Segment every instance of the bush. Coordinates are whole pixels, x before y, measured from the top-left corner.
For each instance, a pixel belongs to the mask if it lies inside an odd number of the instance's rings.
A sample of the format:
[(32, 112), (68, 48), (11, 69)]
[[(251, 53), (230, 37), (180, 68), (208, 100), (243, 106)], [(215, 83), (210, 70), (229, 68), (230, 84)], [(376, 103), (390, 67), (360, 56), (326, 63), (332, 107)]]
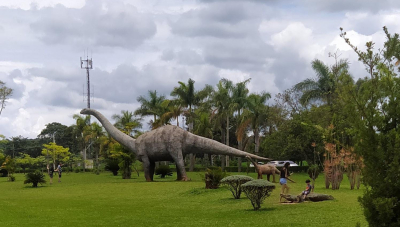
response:
[(26, 181), (25, 179), (24, 184), (28, 184), (32, 183), (33, 184), (32, 187), (37, 187), (39, 182), (41, 184), (46, 183), (44, 174), (43, 173), (39, 171), (34, 171), (36, 172), (32, 172), (25, 175), (26, 177)]
[(274, 184), (268, 181), (260, 179), (256, 180), (250, 181), (241, 186), (242, 189), (250, 200), (253, 206), (254, 210), (258, 210), (261, 206), (261, 204), (265, 199), (265, 198), (269, 197), (275, 186)]
[(8, 171), (5, 169), (0, 169), (0, 177), (7, 177), (8, 175)]
[(241, 191), (241, 185), (249, 181), (255, 180), (253, 178), (248, 176), (242, 175), (232, 175), (234, 176), (229, 176), (222, 179), (220, 183), (228, 185), (229, 190), (232, 192), (234, 198), (236, 199), (240, 199)]
[(78, 173), (82, 171), (83, 171), (83, 169), (78, 167), (76, 167), (75, 169), (74, 167), (74, 172), (77, 173)]
[(168, 165), (160, 165), (155, 171), (155, 175), (160, 175), (161, 178), (165, 178), (165, 176), (172, 176), (172, 171), (169, 167)]
[(206, 184), (206, 189), (217, 189), (220, 185), (221, 182), (220, 181), (226, 176), (227, 176), (226, 172), (223, 172), (221, 168), (222, 167), (211, 167), (207, 169), (207, 170), (204, 177), (204, 180)]
[(119, 164), (119, 160), (115, 159), (107, 159), (106, 161), (105, 170), (110, 171), (112, 172), (114, 176), (117, 176), (118, 174), (119, 168), (120, 170)]
[(8, 176), (8, 181), (13, 182), (15, 181), (15, 176), (11, 175)]

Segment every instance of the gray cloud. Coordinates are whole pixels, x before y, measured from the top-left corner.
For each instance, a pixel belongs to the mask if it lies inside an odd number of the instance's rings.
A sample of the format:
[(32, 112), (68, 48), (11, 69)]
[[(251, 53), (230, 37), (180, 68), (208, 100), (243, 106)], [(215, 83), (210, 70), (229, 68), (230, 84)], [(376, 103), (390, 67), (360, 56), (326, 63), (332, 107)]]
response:
[(43, 8), (36, 10), (40, 17), (31, 24), (32, 29), (39, 33), (39, 37), (44, 43), (51, 44), (69, 44), (86, 47), (88, 46), (105, 47), (114, 47), (133, 48), (143, 43), (143, 41), (153, 36), (157, 30), (154, 22), (150, 16), (138, 12), (134, 6), (121, 3), (117, 1), (110, 2), (106, 1), (88, 0), (82, 9), (73, 9), (58, 5), (54, 7)]
[(229, 39), (236, 38), (243, 38), (254, 35), (258, 28), (261, 16), (264, 15), (272, 16), (273, 12), (272, 9), (265, 6), (260, 6), (253, 4), (247, 4), (240, 2), (231, 2), (227, 3), (219, 2), (208, 4), (205, 8), (195, 9), (183, 14), (176, 22), (171, 24), (172, 32), (179, 35), (190, 37), (206, 37), (229, 38)]
[(354, 0), (350, 1), (346, 0), (326, 0), (322, 1), (318, 0), (304, 0), (303, 4), (310, 8), (317, 10), (329, 11), (333, 12), (342, 11), (364, 11), (377, 12), (381, 10), (389, 10), (400, 7), (400, 1), (396, 0)]
[(9, 98), (17, 99), (17, 100), (21, 98), (25, 89), (25, 87), (23, 84), (14, 82), (16, 81), (13, 80), (17, 78), (21, 79), (22, 78), (22, 74), (20, 70), (16, 69), (9, 73), (0, 73), (0, 80), (5, 83), (5, 86), (10, 88), (13, 89), (13, 92), (11, 97)]

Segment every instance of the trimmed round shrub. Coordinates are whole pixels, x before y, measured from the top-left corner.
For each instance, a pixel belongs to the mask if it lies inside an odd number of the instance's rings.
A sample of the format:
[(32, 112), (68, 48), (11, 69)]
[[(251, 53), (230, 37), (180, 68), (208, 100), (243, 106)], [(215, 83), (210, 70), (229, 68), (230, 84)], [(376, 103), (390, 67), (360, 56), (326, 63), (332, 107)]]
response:
[(155, 175), (160, 175), (161, 178), (165, 178), (165, 176), (172, 176), (172, 172), (169, 166), (167, 165), (160, 165), (155, 171)]
[(204, 176), (204, 180), (206, 184), (206, 189), (216, 189), (220, 186), (221, 182), (222, 179), (227, 176), (226, 172), (222, 171), (221, 167), (211, 167), (207, 169), (205, 174)]
[(106, 161), (105, 170), (110, 171), (112, 172), (114, 176), (117, 176), (118, 174), (119, 168), (120, 170), (119, 164), (120, 162), (116, 159), (106, 159)]
[(258, 210), (265, 199), (266, 198), (270, 196), (274, 188), (275, 190), (275, 185), (272, 183), (268, 181), (260, 179), (256, 180), (250, 181), (241, 186), (242, 189), (250, 200), (253, 206), (254, 210)]
[(41, 184), (46, 183), (44, 174), (43, 173), (39, 171), (34, 171), (36, 172), (32, 172), (25, 175), (26, 177), (26, 181), (25, 179), (24, 184), (28, 184), (32, 183), (33, 184), (32, 187), (37, 187), (39, 182)]
[(241, 189), (241, 185), (247, 182), (254, 180), (252, 177), (244, 175), (232, 175), (234, 176), (229, 176), (222, 179), (221, 182), (222, 184), (227, 185), (232, 194), (235, 199), (240, 199), (241, 194), (242, 190)]

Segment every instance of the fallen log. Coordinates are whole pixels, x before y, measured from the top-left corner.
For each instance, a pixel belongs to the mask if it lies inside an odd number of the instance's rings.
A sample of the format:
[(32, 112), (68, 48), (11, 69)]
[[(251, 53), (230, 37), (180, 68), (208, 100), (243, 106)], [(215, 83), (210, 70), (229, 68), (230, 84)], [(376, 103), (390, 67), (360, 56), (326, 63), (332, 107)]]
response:
[[(330, 195), (317, 193), (312, 193), (308, 195), (307, 195), (305, 199), (305, 201), (320, 202), (318, 201), (333, 200), (334, 198), (334, 197)], [(288, 195), (282, 194), (280, 199), (282, 200), (282, 198), (290, 202), (303, 202), (302, 197), (298, 195), (294, 195), (286, 194)]]

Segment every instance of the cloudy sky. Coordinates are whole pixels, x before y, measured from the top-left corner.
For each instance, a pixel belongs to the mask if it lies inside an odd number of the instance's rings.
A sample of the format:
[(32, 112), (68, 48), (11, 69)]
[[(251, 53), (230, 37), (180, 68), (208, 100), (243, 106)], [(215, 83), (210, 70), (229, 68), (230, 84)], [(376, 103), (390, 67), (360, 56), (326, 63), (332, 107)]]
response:
[(367, 41), (374, 40), (379, 48), (385, 40), (382, 28), (385, 24), (392, 33), (400, 31), (400, 1), (395, 0), (249, 0), (47, 0), (0, 0), (0, 79), (15, 91), (0, 117), (0, 133), (8, 137), (20, 135), (34, 139), (48, 123), (57, 122), (67, 125), (73, 124), (72, 115), (77, 113), (87, 105), (83, 100), (83, 87), (86, 82), (85, 71), (80, 68), (79, 61), (85, 50), (89, 50), (89, 57), (93, 58), (94, 68), (91, 72), (91, 83), (95, 92), (92, 107), (101, 111), (108, 117), (123, 110), (133, 111), (139, 106), (135, 99), (140, 95), (145, 95), (149, 89), (168, 96), (178, 81), (194, 79), (196, 88), (200, 89), (206, 84), (215, 85), (222, 77), (238, 82), (251, 77), (250, 92), (267, 91), (274, 95), (302, 80), (314, 76), (309, 62), (317, 58), (329, 64), (335, 62), (327, 53), (339, 52), (342, 58), (350, 59), (352, 75), (357, 78), (367, 76), (354, 54), (339, 36), (339, 27), (343, 27), (354, 44), (361, 46)]

